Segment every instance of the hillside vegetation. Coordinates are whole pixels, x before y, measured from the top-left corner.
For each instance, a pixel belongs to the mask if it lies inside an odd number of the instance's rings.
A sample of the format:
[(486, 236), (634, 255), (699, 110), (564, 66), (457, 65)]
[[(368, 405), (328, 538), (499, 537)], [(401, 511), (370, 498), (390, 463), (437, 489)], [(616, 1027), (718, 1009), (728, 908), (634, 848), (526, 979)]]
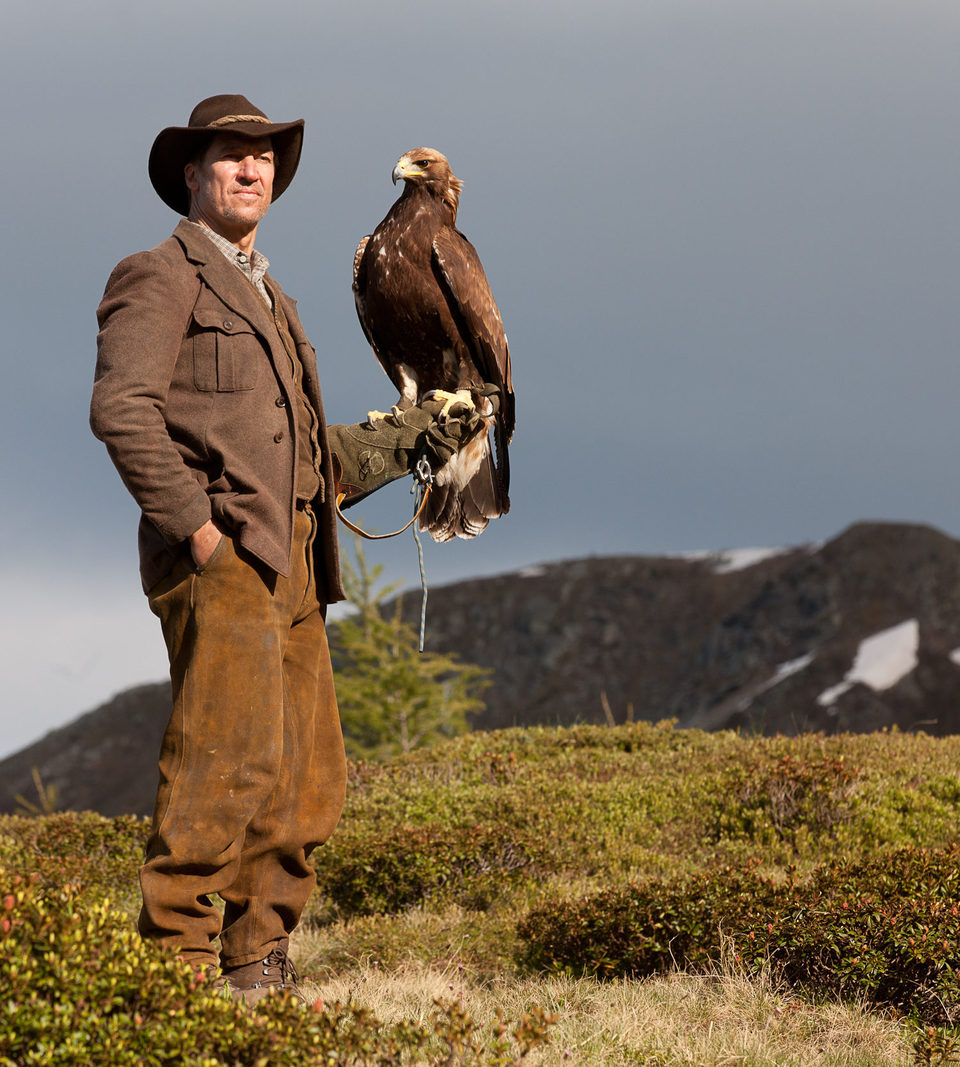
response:
[(960, 834), (960, 739), (897, 734), (753, 738), (639, 723), (617, 727), (538, 728), (469, 735), (391, 762), (353, 764), (346, 812), (335, 838), (314, 855), (319, 884), (294, 947), (314, 1008), (299, 1009), (279, 998), (254, 1015), (195, 987), (183, 969), (132, 935), (137, 905), (136, 870), (147, 826), (142, 820), (81, 814), (0, 818), (0, 1063), (204, 1063), (798, 1063), (952, 1063), (960, 1009)]

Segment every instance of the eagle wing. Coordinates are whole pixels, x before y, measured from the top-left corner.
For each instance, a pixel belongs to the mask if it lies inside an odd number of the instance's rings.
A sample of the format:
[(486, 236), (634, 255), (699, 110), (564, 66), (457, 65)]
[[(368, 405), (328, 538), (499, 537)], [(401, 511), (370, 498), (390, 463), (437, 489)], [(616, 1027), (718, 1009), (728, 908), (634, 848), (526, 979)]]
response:
[(435, 235), (432, 244), (435, 273), (456, 320), (472, 352), (477, 369), (485, 382), (495, 385), (500, 391), (500, 409), (496, 423), (507, 444), (511, 439), (515, 424), (514, 397), (509, 349), (501, 318), (478, 254), (468, 239), (455, 228), (445, 227)]
[(372, 235), (366, 235), (359, 243), (355, 252), (353, 263), (353, 281), (352, 286), (358, 318), (367, 341), (387, 375), (394, 381), (394, 373), (390, 363), (379, 350), (374, 341), (367, 319), (365, 299), (366, 279), (362, 266), (363, 256)]

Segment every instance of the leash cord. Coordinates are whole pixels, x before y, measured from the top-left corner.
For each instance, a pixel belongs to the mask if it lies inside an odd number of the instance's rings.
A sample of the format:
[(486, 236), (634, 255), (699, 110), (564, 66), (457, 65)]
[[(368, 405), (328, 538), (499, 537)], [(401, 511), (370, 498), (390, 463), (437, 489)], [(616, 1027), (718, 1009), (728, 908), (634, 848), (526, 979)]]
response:
[[(425, 572), (423, 546), (415, 523), (412, 528), (413, 536), (417, 547), (422, 593), (420, 617), (419, 646), (418, 646), (420, 654), (424, 653), (425, 637), (425, 624), (428, 593)], [(419, 493), (424, 490), (418, 485), (413, 491)]]
[[(415, 508), (417, 516), (421, 512), (427, 496), (433, 483), (433, 473), (425, 456), (421, 455), (416, 465), (414, 473), (414, 484), (410, 489), (415, 495)], [(423, 654), (425, 643), (425, 625), (428, 590), (426, 579), (423, 548), (416, 523), (412, 527), (413, 536), (417, 547), (422, 594), (420, 618), (419, 645), (419, 653)]]
[(338, 493), (335, 500), (337, 514), (342, 522), (354, 533), (368, 540), (378, 540), (394, 537), (404, 532), (408, 527), (412, 527), (413, 535), (417, 548), (422, 592), (419, 640), (419, 653), (424, 653), (425, 637), (425, 624), (428, 590), (426, 581), (423, 548), (418, 532), (416, 523), (424, 508), (434, 481), (433, 473), (425, 454), (420, 455), (412, 472), (414, 481), (410, 492), (415, 495), (414, 514), (410, 521), (400, 529), (388, 534), (370, 534), (344, 516), (340, 506), (346, 494)]

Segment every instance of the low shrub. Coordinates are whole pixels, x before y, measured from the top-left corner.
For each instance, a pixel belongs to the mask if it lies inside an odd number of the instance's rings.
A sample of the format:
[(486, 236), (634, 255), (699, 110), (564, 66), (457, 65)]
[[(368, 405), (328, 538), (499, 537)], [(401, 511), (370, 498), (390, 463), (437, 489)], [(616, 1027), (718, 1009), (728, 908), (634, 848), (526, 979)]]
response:
[[(953, 918), (934, 909), (936, 924), (921, 916), (931, 883), (943, 884), (960, 899), (950, 860), (936, 858), (956, 838), (960, 809), (960, 738), (896, 733), (766, 738), (676, 729), (670, 724), (635, 723), (617, 727), (531, 728), (468, 735), (385, 764), (352, 764), (345, 815), (334, 838), (312, 856), (320, 884), (305, 918), (324, 939), (326, 958), (423, 959), (445, 963), (461, 951), (479, 973), (499, 973), (516, 965), (515, 916), (542, 902), (549, 907), (527, 948), (536, 965), (596, 970), (599, 974), (642, 973), (690, 961), (714, 960), (721, 934), (734, 936), (744, 956), (765, 953), (785, 968), (810, 948), (801, 972), (816, 973), (816, 988), (825, 988), (837, 966), (835, 955), (817, 971), (814, 952), (824, 950), (825, 931), (810, 924), (818, 900), (846, 900), (866, 924), (873, 908), (915, 898), (918, 912), (897, 912), (921, 946)], [(138, 902), (136, 873), (149, 827), (144, 820), (79, 813), (30, 818), (0, 817), (0, 868), (36, 875), (45, 894), (74, 883), (85, 899), (107, 898), (129, 928)], [(924, 975), (904, 967), (891, 944), (883, 944), (877, 968), (899, 969), (940, 993), (950, 1015), (949, 974), (953, 950), (938, 950)], [(934, 1019), (931, 997), (876, 981), (871, 996)], [(870, 985), (862, 951), (840, 939), (846, 962), (861, 957), (843, 990)], [(928, 846), (928, 868), (919, 863), (917, 849), (883, 855), (908, 844)], [(771, 924), (800, 946), (783, 946), (767, 936)], [(751, 860), (759, 855), (776, 882), (761, 880)], [(606, 913), (621, 910), (619, 942)]]
[(741, 871), (724, 870), (674, 882), (633, 883), (586, 899), (535, 909), (521, 921), (517, 930), (524, 941), (524, 963), (541, 969), (589, 973), (604, 977), (638, 977), (685, 965), (719, 964), (725, 940), (747, 964), (758, 968), (769, 963), (791, 983), (815, 995), (837, 995), (897, 1010), (923, 1022), (952, 1025), (960, 1022), (960, 894), (960, 849), (938, 850), (907, 849), (863, 863), (824, 865), (805, 884), (761, 878), (755, 868)]
[(455, 1003), (436, 1002), (427, 1023), (407, 1021), (386, 1025), (355, 1003), (304, 1007), (285, 995), (267, 998), (252, 1010), (193, 976), (189, 968), (152, 944), (141, 941), (123, 913), (73, 886), (46, 889), (37, 875), (27, 879), (0, 871), (0, 1064), (19, 1067), (81, 1063), (105, 1067), (182, 1063), (205, 1067), (271, 1067), (287, 1065), (395, 1065), (411, 1063), (513, 1064), (535, 1046), (546, 1042), (553, 1017), (534, 1007), (514, 1025), (498, 1016), (491, 1026), (481, 1028)]
[(891, 733), (885, 734), (763, 738), (675, 729), (671, 723), (636, 723), (615, 727), (530, 728), (471, 734), (385, 764), (352, 764), (346, 811), (336, 834), (313, 858), (322, 881), (336, 868), (347, 869), (352, 855), (363, 854), (374, 867), (399, 826), (435, 835), (440, 829), (468, 835), (474, 827), (496, 825), (504, 839), (522, 846), (539, 880), (618, 884), (628, 879), (677, 878), (713, 868), (740, 867), (762, 852), (767, 869), (800, 861), (807, 868), (839, 854), (850, 860), (884, 849), (916, 844), (942, 848), (955, 839), (960, 812), (960, 739)]
[(37, 875), (43, 884), (58, 886), (71, 882), (86, 888), (106, 890), (113, 898), (137, 891), (136, 872), (142, 860), (149, 828), (149, 821), (133, 816), (106, 818), (92, 812), (64, 812), (45, 816), (0, 816), (0, 865), (25, 875)]
[(381, 835), (368, 834), (354, 841), (350, 849), (332, 848), (317, 851), (314, 861), (318, 874), (318, 885), (341, 914), (359, 916), (396, 912), (422, 904), (451, 903), (483, 911), (497, 895), (502, 894), (507, 883), (535, 870), (533, 853), (529, 846), (496, 825), (479, 825), (467, 828), (452, 828), (439, 825), (398, 828)]
[(821, 867), (789, 906), (762, 918), (736, 938), (737, 947), (749, 962), (769, 960), (788, 981), (814, 991), (889, 1007), (929, 1024), (954, 1025), (960, 1021), (960, 848), (944, 850), (906, 849), (859, 864), (832, 864)]
[(960, 1039), (948, 1032), (930, 1027), (926, 1027), (915, 1038), (913, 1044), (913, 1063), (919, 1067), (939, 1067), (960, 1062)]
[(720, 958), (722, 935), (750, 924), (784, 901), (790, 887), (779, 887), (757, 876), (754, 869), (738, 870), (728, 869), (669, 882), (634, 882), (576, 901), (559, 901), (533, 910), (518, 923), (518, 934), (524, 943), (523, 963), (534, 968), (609, 977), (638, 977), (669, 970), (676, 966), (702, 966)]
[(848, 821), (855, 811), (860, 773), (842, 757), (830, 755), (808, 758), (786, 754), (774, 759), (760, 758), (732, 768), (726, 773), (716, 807), (715, 833), (719, 837), (745, 837), (759, 846), (775, 842), (787, 842), (798, 853), (803, 843), (835, 838), (838, 826)]

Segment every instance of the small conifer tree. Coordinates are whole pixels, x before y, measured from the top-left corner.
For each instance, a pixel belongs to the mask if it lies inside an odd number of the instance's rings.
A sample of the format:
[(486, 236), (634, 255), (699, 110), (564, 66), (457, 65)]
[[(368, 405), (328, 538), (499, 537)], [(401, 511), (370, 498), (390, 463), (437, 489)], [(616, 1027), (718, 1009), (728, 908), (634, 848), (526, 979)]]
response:
[(384, 614), (383, 601), (395, 591), (398, 583), (377, 588), (383, 566), (368, 564), (358, 537), (354, 540), (354, 563), (343, 559), (343, 580), (347, 597), (357, 611), (332, 628), (331, 647), (336, 673), (337, 693), (347, 753), (353, 758), (384, 759), (422, 747), (467, 731), (467, 715), (484, 707), (478, 695), (489, 683), (489, 670), (460, 662), (455, 654), (419, 653), (416, 629), (401, 618), (402, 603), (399, 597), (388, 615)]

